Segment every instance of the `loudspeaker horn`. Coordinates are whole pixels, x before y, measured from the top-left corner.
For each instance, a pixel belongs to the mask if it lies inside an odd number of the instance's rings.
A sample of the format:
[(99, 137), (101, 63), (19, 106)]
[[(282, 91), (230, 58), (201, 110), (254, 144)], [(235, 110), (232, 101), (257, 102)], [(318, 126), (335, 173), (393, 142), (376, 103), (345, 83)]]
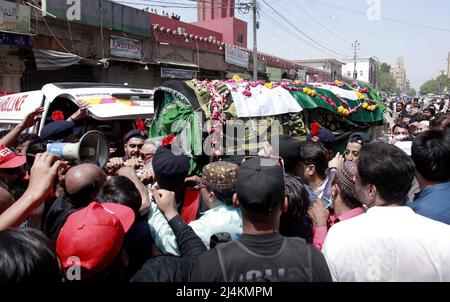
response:
[(105, 166), (109, 159), (109, 141), (101, 132), (94, 130), (88, 132), (82, 137), (78, 143), (53, 143), (47, 145), (47, 152), (54, 154), (65, 160), (77, 160), (82, 163), (91, 163), (97, 165), (102, 168)]

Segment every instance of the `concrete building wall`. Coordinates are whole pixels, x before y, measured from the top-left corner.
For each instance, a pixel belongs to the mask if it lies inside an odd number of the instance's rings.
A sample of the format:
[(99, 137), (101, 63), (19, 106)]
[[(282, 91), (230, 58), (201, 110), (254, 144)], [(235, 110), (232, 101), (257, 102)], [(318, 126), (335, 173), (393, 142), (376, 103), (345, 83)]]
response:
[(93, 71), (97, 82), (120, 84), (128, 83), (130, 85), (151, 89), (160, 84), (157, 80), (159, 76), (159, 69), (155, 68), (150, 68), (147, 70), (144, 69), (144, 66), (136, 64), (126, 64), (118, 62), (112, 62), (107, 69), (101, 68), (97, 68)]
[[(369, 59), (365, 59), (363, 60), (358, 60), (356, 66), (357, 75), (357, 79), (358, 81), (362, 81), (368, 83), (370, 83), (371, 65)], [(353, 79), (354, 67), (354, 61), (352, 60), (344, 60), (345, 64), (342, 68), (342, 74), (344, 77), (351, 78)]]
[(212, 29), (198, 26), (194, 24), (184, 22), (172, 19), (168, 17), (152, 13), (150, 13), (150, 20), (152, 25), (156, 25), (165, 27), (166, 29), (169, 28), (172, 30), (176, 30), (180, 27), (185, 29), (186, 33), (205, 37), (214, 36), (218, 42), (223, 40), (223, 35), (220, 31), (215, 31)]
[(447, 75), (450, 80), (450, 53), (449, 51), (448, 57), (448, 61), (447, 74)]
[[(214, 31), (221, 32), (223, 35), (223, 42), (237, 46), (247, 48), (247, 24), (246, 22), (233, 17), (229, 17), (231, 18), (226, 18), (210, 20), (192, 23), (198, 26), (208, 28)], [(241, 39), (239, 41), (239, 34)]]
[(392, 71), (393, 75), (396, 80), (397, 86), (403, 94), (406, 90), (407, 86), (407, 79), (405, 66), (403, 57), (398, 57), (396, 60), (396, 64), (394, 69)]
[(328, 68), (329, 67), (323, 64), (325, 63), (321, 62), (308, 62), (298, 61), (298, 63), (303, 64), (301, 65), (306, 66), (319, 69), (326, 71), (327, 71)]
[(334, 60), (327, 59), (325, 60), (296, 60), (295, 62), (300, 64), (303, 66), (309, 67), (317, 69), (324, 71), (330, 75), (323, 80), (325, 81), (329, 81), (340, 80), (342, 77), (342, 66), (343, 64), (339, 62)]
[(25, 68), (23, 60), (17, 56), (12, 54), (18, 51), (17, 47), (2, 45), (0, 45), (0, 91), (5, 92), (19, 92), (21, 91), (20, 87), (22, 74)]
[(235, 4), (235, 0), (199, 0), (198, 2), (197, 11), (198, 21), (206, 21), (215, 19), (226, 18), (235, 16), (234, 10)]

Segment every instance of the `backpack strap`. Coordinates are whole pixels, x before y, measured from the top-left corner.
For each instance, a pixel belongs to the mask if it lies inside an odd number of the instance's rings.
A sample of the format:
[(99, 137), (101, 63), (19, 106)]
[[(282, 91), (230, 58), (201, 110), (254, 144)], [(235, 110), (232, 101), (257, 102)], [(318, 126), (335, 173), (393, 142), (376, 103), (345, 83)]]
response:
[(229, 282), (227, 276), (227, 272), (226, 272), (224, 260), (222, 251), (224, 247), (225, 247), (230, 244), (231, 244), (235, 242), (229, 242), (225, 243), (220, 243), (214, 247), (217, 253), (220, 267), (222, 274), (224, 282)]

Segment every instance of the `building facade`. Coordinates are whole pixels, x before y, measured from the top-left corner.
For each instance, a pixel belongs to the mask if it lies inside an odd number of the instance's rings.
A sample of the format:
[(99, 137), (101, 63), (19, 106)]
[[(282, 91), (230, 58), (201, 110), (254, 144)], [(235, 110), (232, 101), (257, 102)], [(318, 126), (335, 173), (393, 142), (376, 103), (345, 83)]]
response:
[(344, 63), (334, 59), (313, 59), (309, 60), (295, 60), (295, 62), (303, 66), (305, 66), (324, 71), (329, 75), (325, 81), (330, 81), (341, 80), (342, 78), (342, 70)]
[(448, 61), (447, 71), (447, 75), (450, 80), (450, 52), (449, 52), (447, 61)]
[(378, 82), (377, 75), (377, 69), (380, 67), (376, 59), (372, 57), (366, 57), (364, 58), (356, 58), (356, 80), (354, 77), (355, 67), (355, 63), (354, 59), (348, 58), (340, 60), (345, 64), (342, 67), (342, 77), (348, 79), (352, 79), (370, 84), (376, 88)]
[[(220, 1), (222, 7), (229, 6), (227, 10), (209, 14), (210, 17), (198, 18), (204, 22), (218, 22), (218, 31), (209, 26), (183, 22), (176, 18), (126, 6), (122, 4), (105, 0), (97, 0), (83, 1), (79, 16), (75, 18), (68, 13), (74, 9), (63, 0), (46, 0), (46, 12), (52, 16), (45, 16), (40, 10), (23, 5), (21, 9), (28, 10), (29, 26), (21, 31), (8, 28), (8, 32), (3, 31), (0, 23), (0, 94), (11, 93), (39, 89), (45, 84), (55, 82), (103, 82), (133, 85), (151, 89), (170, 79), (188, 80), (193, 78), (204, 79), (218, 79), (229, 78), (238, 73), (249, 79), (252, 77), (253, 64), (258, 64), (258, 79), (276, 81), (283, 79), (299, 79), (317, 82), (328, 81), (339, 78), (339, 62), (325, 59), (326, 65), (318, 65), (312, 62), (303, 64), (272, 55), (258, 52), (258, 62), (253, 62), (252, 51), (246, 48), (246, 22), (234, 18), (234, 1)], [(16, 2), (0, 0), (16, 7)], [(235, 34), (241, 31), (245, 33), (243, 38)], [(212, 0), (206, 0), (204, 4), (210, 4)], [(242, 22), (242, 27), (234, 26)], [(230, 31), (230, 41), (226, 38)]]
[(403, 94), (406, 92), (408, 79), (407, 78), (405, 66), (404, 59), (403, 57), (398, 57), (396, 60), (395, 68), (392, 68), (391, 71), (395, 79), (397, 84), (397, 88), (400, 89), (401, 93)]
[(247, 22), (235, 18), (235, 0), (199, 0), (197, 10), (198, 21), (193, 23), (193, 24), (203, 28), (207, 28), (219, 32), (223, 33), (223, 42), (229, 44), (241, 47), (247, 48)]
[(0, 9), (1, 13), (0, 20), (0, 96), (15, 92), (20, 91), (20, 86), (22, 75), (25, 69), (25, 62), (23, 56), (23, 49), (29, 48), (31, 44), (30, 30), (31, 18), (31, 7), (13, 2), (0, 0)]

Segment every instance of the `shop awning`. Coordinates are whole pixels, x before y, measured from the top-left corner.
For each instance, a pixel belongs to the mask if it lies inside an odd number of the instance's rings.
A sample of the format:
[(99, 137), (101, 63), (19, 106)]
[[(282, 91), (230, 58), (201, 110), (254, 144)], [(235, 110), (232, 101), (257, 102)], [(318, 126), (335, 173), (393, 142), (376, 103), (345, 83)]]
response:
[(98, 66), (102, 64), (100, 61), (96, 60), (86, 59), (79, 56), (73, 54), (60, 52), (51, 50), (33, 49), (34, 56), (36, 62), (37, 70), (56, 70), (64, 68), (73, 65), (77, 64), (81, 64), (93, 66)]
[(161, 60), (157, 59), (156, 62), (156, 63), (160, 64), (164, 64), (178, 66), (185, 67), (196, 68), (200, 67), (198, 65), (190, 62), (178, 61), (165, 60)]
[(112, 57), (104, 59), (107, 61), (123, 62), (126, 63), (133, 63), (143, 65), (155, 65), (158, 63), (152, 62), (142, 61), (129, 59), (119, 58)]

